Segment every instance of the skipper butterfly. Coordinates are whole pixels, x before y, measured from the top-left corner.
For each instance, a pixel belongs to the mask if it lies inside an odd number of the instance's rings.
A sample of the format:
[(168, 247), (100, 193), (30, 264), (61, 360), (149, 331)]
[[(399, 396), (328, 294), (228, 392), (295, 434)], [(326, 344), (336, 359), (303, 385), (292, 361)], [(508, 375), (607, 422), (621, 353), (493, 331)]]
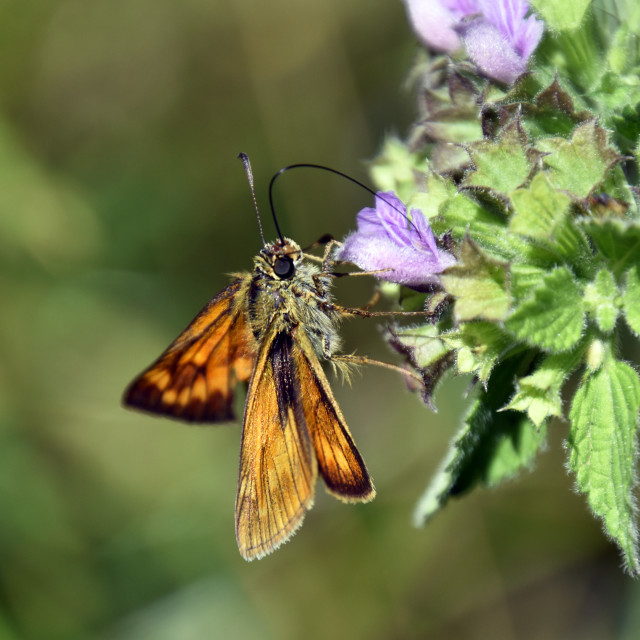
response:
[[(331, 296), (332, 264), (329, 243), (320, 267), (312, 261), (321, 259), (305, 254), (294, 241), (281, 236), (275, 243), (266, 244), (255, 258), (253, 271), (234, 275), (230, 284), (211, 300), (159, 358), (130, 384), (123, 399), (126, 406), (191, 422), (224, 422), (234, 419), (232, 407), (235, 390), (240, 383), (248, 383), (242, 433), (239, 476), (235, 509), (236, 538), (241, 555), (248, 561), (271, 553), (294, 534), (313, 504), (317, 475), (321, 476), (331, 494), (346, 502), (368, 502), (376, 496), (374, 486), (319, 361), (355, 358), (335, 355), (340, 345), (338, 327), (343, 317), (352, 313), (371, 315), (361, 310), (349, 310), (335, 304)], [(247, 157), (242, 156), (253, 192), (253, 182)]]

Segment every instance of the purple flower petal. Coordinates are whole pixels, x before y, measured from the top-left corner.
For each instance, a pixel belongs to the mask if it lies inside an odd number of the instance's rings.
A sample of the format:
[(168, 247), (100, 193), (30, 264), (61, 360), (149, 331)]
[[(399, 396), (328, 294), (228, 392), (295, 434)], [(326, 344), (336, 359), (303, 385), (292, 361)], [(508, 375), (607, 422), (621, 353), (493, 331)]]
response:
[(541, 39), (544, 23), (533, 16), (526, 17), (530, 4), (525, 0), (404, 0), (415, 33), (427, 46), (449, 54), (459, 48), (462, 40), (471, 59), (483, 74), (502, 82), (511, 83), (526, 70), (529, 59)]
[[(375, 209), (369, 208), (363, 209), (358, 215), (358, 225), (361, 232), (378, 234), (384, 232), (387, 238), (400, 245), (408, 245), (411, 241), (407, 223), (406, 210), (405, 206), (393, 192), (379, 192)], [(361, 218), (365, 219), (365, 225), (361, 225)], [(366, 212), (364, 216), (361, 215)]]
[(529, 9), (529, 2), (522, 0), (482, 0), (478, 0), (481, 13), (487, 21), (496, 26), (507, 39), (520, 57), (526, 62), (537, 46), (542, 36), (544, 23), (533, 16), (525, 17)]
[[(461, 41), (454, 29), (461, 17), (467, 14), (459, 12), (456, 2), (442, 2), (431, 0), (404, 0), (411, 25), (414, 31), (421, 41), (432, 49), (446, 53), (452, 53), (461, 46)], [(472, 1), (467, 4), (476, 4)]]
[(455, 258), (447, 252), (438, 249), (435, 237), (426, 219), (420, 210), (415, 209), (411, 211), (412, 221), (406, 215), (406, 208), (393, 192), (377, 193), (376, 208), (365, 208), (357, 215), (358, 230), (346, 237), (342, 246), (336, 254), (339, 259), (352, 262), (365, 271), (382, 271), (375, 277), (419, 289), (437, 282), (437, 274), (455, 263)]
[(467, 52), (472, 60), (483, 74), (507, 84), (511, 83), (527, 69), (527, 61), (516, 52), (510, 42), (501, 32), (499, 28), (485, 21), (479, 20), (463, 26), (460, 30)]

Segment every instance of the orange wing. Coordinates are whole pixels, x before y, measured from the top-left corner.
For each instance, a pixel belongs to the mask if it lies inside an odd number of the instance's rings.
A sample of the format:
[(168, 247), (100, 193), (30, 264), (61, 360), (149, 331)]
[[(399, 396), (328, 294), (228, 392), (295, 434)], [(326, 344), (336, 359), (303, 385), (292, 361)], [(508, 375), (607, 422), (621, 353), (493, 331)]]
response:
[(304, 395), (303, 402), (306, 425), (312, 439), (319, 470), (331, 494), (346, 502), (367, 502), (375, 498), (375, 490), (362, 458), (353, 440), (341, 411), (333, 395), (326, 376), (310, 343), (303, 330), (297, 328), (295, 338), (299, 347), (295, 350), (294, 361)]
[(330, 492), (346, 502), (369, 501), (375, 496), (375, 491), (363, 461), (355, 446), (343, 417), (334, 399), (325, 375), (303, 329), (297, 328), (291, 333), (273, 332), (261, 348), (248, 392), (241, 449), (239, 481), (236, 502), (236, 535), (241, 555), (247, 560), (263, 557), (288, 540), (301, 525), (307, 510), (312, 507), (318, 467)]
[(243, 296), (243, 278), (235, 280), (207, 304), (191, 323), (155, 362), (131, 383), (124, 395), (124, 404), (146, 411), (163, 414), (191, 422), (220, 422), (234, 419), (232, 407), (233, 393), (238, 382), (246, 382), (250, 378), (255, 359), (254, 340), (247, 327), (244, 300), (239, 300), (237, 296)]
[(236, 536), (241, 555), (247, 560), (263, 557), (274, 550), (291, 537), (302, 523), (305, 513), (313, 504), (315, 483), (317, 474), (315, 457), (305, 422), (300, 385), (293, 364), (292, 356), (293, 342), (291, 335), (284, 332), (272, 332), (262, 345), (248, 391), (241, 448), (239, 480), (236, 502)]

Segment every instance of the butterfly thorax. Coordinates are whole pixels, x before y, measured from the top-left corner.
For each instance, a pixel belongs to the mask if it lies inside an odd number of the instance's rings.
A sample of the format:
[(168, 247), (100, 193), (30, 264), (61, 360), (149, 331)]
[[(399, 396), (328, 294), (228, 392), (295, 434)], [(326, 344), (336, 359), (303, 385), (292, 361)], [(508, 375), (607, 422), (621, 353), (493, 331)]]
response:
[(265, 245), (254, 261), (255, 267), (249, 283), (247, 313), (250, 326), (256, 341), (260, 343), (269, 331), (290, 333), (296, 327), (306, 332), (318, 356), (332, 354), (340, 346), (337, 328), (341, 315), (334, 307), (330, 290), (331, 278), (316, 265), (307, 260), (298, 244), (289, 239)]

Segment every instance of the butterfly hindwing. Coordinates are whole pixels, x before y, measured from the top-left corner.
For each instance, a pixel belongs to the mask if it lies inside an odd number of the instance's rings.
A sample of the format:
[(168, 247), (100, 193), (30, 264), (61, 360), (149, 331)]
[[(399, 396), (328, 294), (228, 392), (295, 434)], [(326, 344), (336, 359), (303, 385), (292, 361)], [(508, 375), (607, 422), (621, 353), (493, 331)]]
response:
[(311, 435), (320, 474), (325, 482), (330, 493), (347, 502), (366, 502), (375, 498), (375, 490), (362, 458), (353, 440), (341, 411), (334, 397), (325, 374), (309, 340), (303, 330), (298, 327), (294, 361), (301, 388), (305, 394), (303, 403), (307, 428)]
[(125, 394), (124, 400), (125, 404), (153, 413), (158, 413), (193, 422), (219, 422), (234, 419), (232, 407), (234, 389), (237, 383), (249, 381), (255, 358), (252, 336), (248, 330), (244, 302), (246, 296), (244, 290), (245, 280), (239, 277), (208, 303), (190, 324), (155, 362), (131, 383)]

